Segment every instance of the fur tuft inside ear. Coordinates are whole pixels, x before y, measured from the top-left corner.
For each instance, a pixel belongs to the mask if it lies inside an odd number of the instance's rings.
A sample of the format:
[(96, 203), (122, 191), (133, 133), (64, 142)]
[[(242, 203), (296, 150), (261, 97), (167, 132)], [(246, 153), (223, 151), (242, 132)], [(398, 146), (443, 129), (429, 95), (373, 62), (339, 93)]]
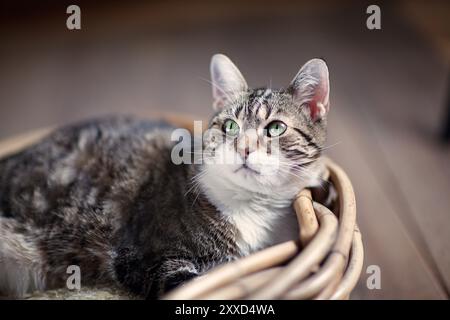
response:
[(329, 112), (329, 93), (330, 89), (328, 68), (324, 60), (318, 59), (312, 59), (303, 66), (292, 81), (289, 88), (292, 93), (294, 102), (300, 107), (307, 106), (310, 110), (311, 117), (313, 121), (323, 118)]
[(222, 54), (217, 54), (212, 57), (210, 66), (211, 78), (212, 79), (213, 105), (214, 109), (218, 111), (222, 109), (233, 99), (239, 94), (247, 90), (248, 88), (246, 81), (239, 70), (228, 57)]

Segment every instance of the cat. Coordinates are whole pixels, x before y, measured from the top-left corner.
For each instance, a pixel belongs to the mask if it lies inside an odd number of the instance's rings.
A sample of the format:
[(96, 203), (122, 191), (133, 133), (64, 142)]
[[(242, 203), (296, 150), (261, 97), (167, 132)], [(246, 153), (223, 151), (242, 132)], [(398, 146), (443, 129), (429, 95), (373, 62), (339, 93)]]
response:
[[(274, 90), (269, 88), (251, 89), (238, 69), (226, 55), (216, 54), (211, 61), (211, 69), (214, 115), (210, 121), (208, 133), (203, 136), (204, 162), (176, 165), (170, 155), (176, 142), (171, 139), (172, 127), (165, 123), (118, 116), (82, 122), (58, 129), (38, 143), (0, 161), (0, 292), (12, 297), (20, 297), (30, 292), (65, 287), (68, 275), (67, 268), (73, 264), (80, 268), (82, 285), (118, 287), (140, 298), (157, 298), (188, 280), (203, 274), (215, 266), (237, 259), (274, 244), (298, 237), (298, 226), (291, 202), (302, 188), (319, 185), (323, 168), (321, 154), (325, 143), (327, 115), (329, 108), (329, 78), (327, 64), (321, 59), (312, 59), (303, 66), (286, 89)], [(220, 161), (227, 158), (239, 159), (231, 162)], [(277, 148), (271, 148), (271, 142), (277, 141)]]

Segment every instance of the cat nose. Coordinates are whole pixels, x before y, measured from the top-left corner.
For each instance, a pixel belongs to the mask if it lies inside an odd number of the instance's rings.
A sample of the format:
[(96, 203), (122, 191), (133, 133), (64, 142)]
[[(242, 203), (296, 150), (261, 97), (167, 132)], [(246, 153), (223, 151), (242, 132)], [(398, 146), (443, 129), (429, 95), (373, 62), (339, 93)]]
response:
[(255, 132), (255, 134), (251, 132), (246, 132), (239, 140), (237, 146), (237, 152), (241, 155), (242, 159), (246, 160), (250, 154), (251, 153), (256, 150), (257, 144), (257, 137)]
[(242, 158), (245, 160), (247, 159), (249, 154), (250, 154), (250, 149), (247, 147), (246, 147), (242, 149), (239, 149), (239, 152)]

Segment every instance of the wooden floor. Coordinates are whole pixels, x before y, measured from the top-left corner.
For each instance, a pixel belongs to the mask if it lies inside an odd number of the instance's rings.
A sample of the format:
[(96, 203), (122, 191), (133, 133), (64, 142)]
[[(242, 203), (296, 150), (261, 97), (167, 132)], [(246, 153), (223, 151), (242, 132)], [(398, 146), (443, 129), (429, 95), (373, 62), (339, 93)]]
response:
[[(28, 24), (3, 19), (0, 63), (0, 138), (48, 125), (61, 124), (88, 117), (118, 112), (150, 117), (162, 112), (180, 112), (203, 119), (212, 113), (208, 69), (210, 56), (217, 52), (226, 53), (238, 64), (251, 85), (286, 86), (305, 60), (315, 57), (324, 57), (329, 64), (331, 77), (331, 111), (329, 121), (329, 155), (347, 171), (356, 189), (359, 223), (365, 246), (365, 267), (359, 284), (351, 298), (358, 299), (418, 299), (450, 298), (450, 147), (439, 143), (438, 136), (445, 115), (448, 69), (446, 60), (404, 14), (402, 1), (382, 5), (382, 30), (370, 31), (365, 28), (365, 7), (358, 2), (329, 1), (324, 5), (312, 5), (301, 2), (262, 6), (254, 2), (238, 5), (234, 1), (213, 5), (194, 1), (188, 8), (172, 1), (122, 8), (112, 7), (90, 11), (82, 8), (82, 31), (72, 32), (65, 30), (64, 7), (61, 16), (35, 16)], [(368, 275), (365, 271), (370, 264), (381, 268), (381, 290), (369, 290), (366, 285)]]

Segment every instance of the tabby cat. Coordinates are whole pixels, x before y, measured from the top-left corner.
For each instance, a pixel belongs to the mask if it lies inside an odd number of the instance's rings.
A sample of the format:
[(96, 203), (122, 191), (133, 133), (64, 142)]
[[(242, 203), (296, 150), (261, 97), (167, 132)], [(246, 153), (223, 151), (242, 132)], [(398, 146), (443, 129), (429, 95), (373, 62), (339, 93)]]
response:
[[(326, 136), (326, 116), (329, 109), (329, 76), (325, 61), (312, 59), (304, 65), (287, 88), (279, 90), (249, 88), (240, 71), (226, 56), (219, 54), (212, 57), (211, 69), (215, 115), (211, 118), (208, 133), (204, 135), (202, 148), (207, 155), (202, 163), (174, 164), (171, 151), (177, 142), (171, 139), (172, 128), (168, 124), (123, 117), (112, 117), (85, 122), (58, 129), (38, 143), (0, 161), (0, 293), (18, 297), (30, 292), (66, 286), (68, 266), (75, 265), (81, 269), (81, 284), (87, 286), (106, 286), (123, 289), (142, 298), (156, 298), (185, 281), (204, 273), (216, 265), (234, 260), (270, 245), (295, 238), (299, 232), (291, 202), (303, 187), (319, 185), (322, 166), (320, 159)], [(278, 148), (272, 148), (271, 143), (277, 141)]]

